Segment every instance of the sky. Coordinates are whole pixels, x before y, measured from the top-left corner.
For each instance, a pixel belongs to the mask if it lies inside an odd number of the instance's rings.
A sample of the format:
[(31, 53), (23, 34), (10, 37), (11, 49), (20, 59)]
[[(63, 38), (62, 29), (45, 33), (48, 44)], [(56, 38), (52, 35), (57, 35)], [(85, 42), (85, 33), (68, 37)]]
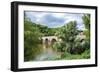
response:
[(84, 30), (85, 29), (82, 19), (83, 14), (75, 13), (66, 13), (68, 12), (64, 13), (60, 13), (48, 12), (38, 12), (34, 11), (36, 12), (32, 11), (25, 11), (26, 16), (27, 16), (32, 22), (41, 24), (42, 25), (48, 26), (50, 28), (55, 28), (63, 26), (71, 21), (77, 21), (78, 26), (77, 24), (77, 26), (79, 30)]

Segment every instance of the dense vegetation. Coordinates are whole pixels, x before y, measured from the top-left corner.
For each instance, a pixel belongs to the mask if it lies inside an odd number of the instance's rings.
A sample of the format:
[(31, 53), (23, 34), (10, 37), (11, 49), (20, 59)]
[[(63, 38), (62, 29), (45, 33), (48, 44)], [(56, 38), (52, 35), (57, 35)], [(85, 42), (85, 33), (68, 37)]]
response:
[[(86, 59), (90, 58), (90, 15), (88, 14), (84, 14), (83, 19), (82, 17), (85, 27), (86, 30), (82, 31), (77, 29), (77, 23), (76, 21), (72, 21), (68, 23), (61, 27), (57, 28), (49, 28), (46, 26), (31, 22), (32, 21), (28, 20), (30, 19), (25, 16), (24, 23), (24, 61), (30, 61), (34, 60), (38, 53), (39, 54), (41, 53), (39, 52), (43, 49), (38, 49), (41, 48), (42, 39), (40, 38), (43, 36), (56, 36), (60, 39), (62, 40), (60, 41), (55, 42), (52, 46), (52, 48), (58, 50), (56, 51), (61, 53), (61, 56), (59, 57), (57, 57), (53, 58), (56, 60), (61, 59)], [(85, 38), (81, 38), (77, 36), (81, 33), (83, 33), (83, 36), (85, 36)]]

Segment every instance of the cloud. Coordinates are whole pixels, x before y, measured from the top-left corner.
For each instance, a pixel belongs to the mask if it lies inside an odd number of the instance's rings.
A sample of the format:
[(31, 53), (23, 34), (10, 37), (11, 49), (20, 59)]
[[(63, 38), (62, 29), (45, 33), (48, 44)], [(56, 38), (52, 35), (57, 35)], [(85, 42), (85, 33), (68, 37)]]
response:
[(64, 21), (65, 23), (66, 19), (61, 17), (60, 18), (55, 16), (54, 14), (47, 14), (43, 17), (42, 17), (40, 22), (47, 25), (47, 26), (52, 28), (58, 26), (64, 25)]
[(83, 14), (71, 13), (58, 13), (44, 12), (35, 12), (29, 11), (31, 12), (25, 12), (28, 18), (30, 18), (32, 22), (39, 23), (39, 24), (48, 26), (49, 28), (53, 28), (60, 27), (66, 24), (71, 21), (77, 21), (78, 27), (79, 29), (83, 29), (84, 28), (82, 18)]
[(36, 15), (35, 17), (32, 12), (25, 12), (26, 16), (33, 22), (35, 22), (37, 18), (36, 19)]

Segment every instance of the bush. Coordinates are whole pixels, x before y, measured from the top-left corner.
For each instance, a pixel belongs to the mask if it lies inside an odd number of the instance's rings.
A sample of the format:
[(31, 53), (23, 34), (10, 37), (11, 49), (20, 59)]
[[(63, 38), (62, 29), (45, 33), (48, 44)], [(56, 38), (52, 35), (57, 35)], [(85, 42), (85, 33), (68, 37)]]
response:
[(73, 48), (71, 45), (67, 45), (68, 49), (67, 51), (72, 54), (80, 54), (84, 52), (87, 48), (89, 49), (90, 48), (90, 44), (89, 41), (79, 39), (77, 40), (76, 40), (73, 46)]
[(87, 59), (91, 58), (90, 57), (90, 50), (88, 49), (89, 50), (85, 50), (83, 54), (82, 52), (82, 58)]
[(64, 47), (65, 49), (65, 43), (57, 42), (55, 42), (52, 47), (52, 48), (57, 50), (59, 52), (64, 52), (65, 51)]

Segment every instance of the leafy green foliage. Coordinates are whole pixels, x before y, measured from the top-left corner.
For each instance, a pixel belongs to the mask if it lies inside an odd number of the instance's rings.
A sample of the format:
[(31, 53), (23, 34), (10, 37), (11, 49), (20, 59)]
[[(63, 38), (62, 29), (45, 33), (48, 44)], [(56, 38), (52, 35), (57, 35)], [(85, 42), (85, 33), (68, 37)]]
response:
[(63, 31), (59, 34), (61, 34), (60, 37), (66, 45), (65, 51), (67, 49), (68, 52), (72, 53), (72, 49), (76, 48), (75, 47), (75, 41), (77, 33), (78, 33), (77, 29), (76, 25), (77, 26), (76, 22), (74, 21), (72, 21), (67, 24), (67, 25), (63, 27), (61, 31)]
[(90, 46), (90, 14), (85, 14), (83, 17), (83, 22), (85, 26), (86, 30), (84, 30), (84, 34), (86, 35), (86, 39), (85, 39), (87, 46), (86, 44), (86, 48), (88, 48), (89, 50)]
[(24, 55), (25, 61), (31, 60), (36, 57), (35, 56), (35, 55), (37, 51), (36, 50), (38, 47), (38, 45), (40, 42), (39, 36), (40, 38), (41, 36), (42, 35), (37, 27), (36, 27), (32, 25), (36, 25), (37, 24), (33, 24), (33, 23), (29, 21), (25, 21), (24, 24)]
[(66, 50), (64, 48), (66, 47), (65, 43), (61, 42), (57, 42), (53, 44), (52, 48), (56, 49), (58, 52), (64, 52)]
[(83, 22), (85, 26), (86, 29), (90, 30), (90, 14), (84, 14), (83, 18)]

